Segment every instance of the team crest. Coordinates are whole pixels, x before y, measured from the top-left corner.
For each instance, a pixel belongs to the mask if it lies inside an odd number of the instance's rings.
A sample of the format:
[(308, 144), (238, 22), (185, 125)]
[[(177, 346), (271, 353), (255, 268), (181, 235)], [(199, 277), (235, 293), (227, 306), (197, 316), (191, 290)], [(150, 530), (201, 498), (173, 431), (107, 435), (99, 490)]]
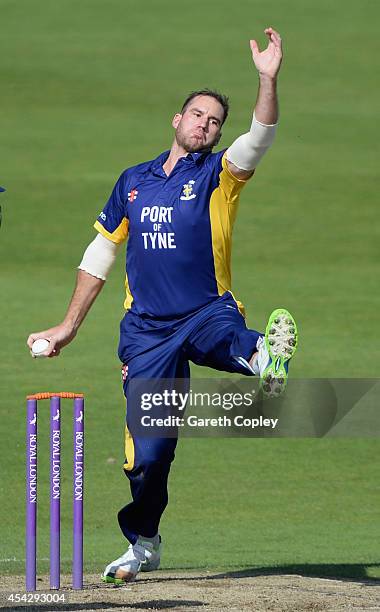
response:
[(190, 180), (187, 184), (183, 185), (183, 195), (181, 195), (180, 200), (184, 200), (187, 201), (195, 198), (196, 196), (197, 195), (193, 193), (193, 186), (195, 182), (194, 180)]
[(134, 202), (132, 201), (136, 200), (138, 194), (138, 190), (137, 189), (133, 189), (129, 192), (128, 193), (128, 201), (130, 202)]

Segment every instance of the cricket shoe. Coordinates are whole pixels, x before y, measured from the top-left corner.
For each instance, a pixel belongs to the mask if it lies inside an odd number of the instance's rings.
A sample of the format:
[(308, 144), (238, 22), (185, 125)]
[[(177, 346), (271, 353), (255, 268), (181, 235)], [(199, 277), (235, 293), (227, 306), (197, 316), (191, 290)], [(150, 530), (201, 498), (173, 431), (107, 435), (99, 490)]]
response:
[(253, 367), (255, 373), (259, 375), (261, 379), (261, 387), (265, 397), (275, 397), (283, 393), (286, 387), (288, 376), (289, 361), (294, 355), (296, 351), (298, 343), (298, 336), (297, 327), (294, 319), (290, 313), (285, 309), (276, 309), (271, 314), (268, 321), (264, 337), (260, 337), (257, 343), (258, 354), (257, 359)]
[(116, 585), (121, 585), (127, 582), (133, 582), (140, 571), (152, 571), (158, 569), (160, 564), (161, 542), (161, 537), (157, 536), (152, 539), (144, 539), (141, 535), (134, 545), (130, 544), (126, 552), (120, 557), (107, 566), (102, 576), (102, 581), (108, 583), (112, 583)]
[[(148, 572), (157, 570), (159, 568), (160, 564), (162, 549), (162, 540), (160, 535), (157, 536), (153, 539), (153, 549), (150, 551), (151, 553), (149, 558), (146, 558), (146, 560), (141, 566), (141, 572)], [(144, 538), (140, 538), (145, 541)]]

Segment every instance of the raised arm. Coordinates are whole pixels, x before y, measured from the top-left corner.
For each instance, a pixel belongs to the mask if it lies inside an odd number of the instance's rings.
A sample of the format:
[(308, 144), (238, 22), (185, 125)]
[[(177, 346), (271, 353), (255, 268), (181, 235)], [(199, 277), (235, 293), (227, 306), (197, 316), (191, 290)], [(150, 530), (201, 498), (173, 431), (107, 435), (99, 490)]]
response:
[(278, 117), (277, 78), (282, 60), (282, 44), (280, 35), (272, 28), (268, 28), (264, 31), (269, 40), (267, 48), (260, 52), (258, 45), (255, 40), (250, 40), (250, 46), (254, 63), (259, 75), (259, 85), (256, 104), (250, 131), (237, 139), (229, 148), (226, 155), (230, 172), (239, 179), (247, 179), (252, 175), (260, 160), (274, 140)]

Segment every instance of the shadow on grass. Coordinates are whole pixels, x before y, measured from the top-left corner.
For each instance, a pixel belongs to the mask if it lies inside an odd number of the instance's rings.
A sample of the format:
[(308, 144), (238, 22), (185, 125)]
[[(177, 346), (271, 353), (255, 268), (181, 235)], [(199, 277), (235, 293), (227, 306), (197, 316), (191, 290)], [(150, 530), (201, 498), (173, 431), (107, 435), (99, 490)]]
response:
[[(171, 577), (160, 578), (158, 573), (156, 577), (149, 578), (149, 581), (160, 581), (183, 580), (189, 581), (196, 580), (211, 580), (227, 578), (235, 579), (268, 575), (298, 575), (304, 577), (315, 577), (362, 583), (371, 586), (379, 586), (380, 577), (372, 576), (368, 575), (368, 569), (373, 568), (378, 568), (380, 574), (380, 563), (367, 563), (365, 564), (292, 564), (279, 566), (257, 567), (253, 567), (218, 573), (211, 570), (209, 575), (192, 576), (188, 577), (175, 576)], [(207, 568), (187, 568), (179, 571), (198, 571), (203, 572)], [(140, 577), (139, 582), (145, 579)], [(171, 570), (174, 572), (179, 570)]]
[[(160, 571), (147, 578), (139, 577), (138, 583), (169, 583), (175, 581), (186, 583), (191, 582), (206, 582), (216, 580), (238, 580), (242, 578), (265, 576), (278, 576), (295, 575), (305, 577), (315, 577), (354, 582), (368, 586), (379, 586), (379, 578), (369, 576), (367, 571), (373, 568), (380, 568), (378, 563), (371, 564), (292, 564), (273, 567), (254, 567), (218, 573), (214, 570), (205, 575), (206, 568), (188, 568), (180, 570), (173, 570), (173, 576), (160, 576)], [(17, 606), (12, 609), (23, 610), (30, 612), (51, 612), (56, 611), (61, 612), (111, 609), (118, 610), (147, 610), (151, 609), (164, 610), (183, 608), (190, 609), (203, 607), (207, 609), (208, 604), (204, 602), (195, 600), (168, 599), (143, 601), (130, 603), (126, 601), (116, 602), (107, 601), (103, 592), (98, 594), (101, 601), (84, 601), (76, 603), (48, 604), (37, 605), (32, 603), (27, 606)], [(85, 590), (97, 590), (103, 587), (99, 584), (86, 585)], [(12, 608), (0, 606), (0, 612), (6, 612)], [(185, 572), (190, 572), (197, 575), (187, 576)], [(166, 574), (171, 570), (165, 570)], [(215, 585), (216, 589), (221, 585)]]
[[(187, 568), (171, 570), (165, 569), (165, 574), (173, 570), (173, 576), (160, 576), (160, 571), (156, 572), (149, 578), (140, 576), (138, 582), (147, 584), (158, 583), (167, 583), (175, 581), (186, 583), (219, 580), (238, 580), (242, 578), (265, 576), (278, 576), (295, 575), (303, 577), (314, 577), (354, 582), (368, 586), (379, 586), (380, 578), (368, 576), (368, 571), (372, 569), (380, 569), (380, 563), (361, 564), (292, 564), (273, 567), (253, 567), (218, 573), (214, 570), (209, 570), (205, 576), (206, 568)], [(203, 607), (207, 609), (208, 604), (204, 602), (195, 600), (166, 599), (158, 600), (152, 600), (129, 603), (125, 601), (119, 602), (106, 601), (104, 592), (99, 594), (102, 601), (86, 601), (75, 603), (49, 604), (21, 606), (14, 607), (14, 609), (30, 612), (76, 611), (112, 609), (119, 610), (147, 610), (151, 609), (162, 610), (178, 609), (178, 607), (189, 609)], [(103, 590), (104, 586), (97, 584), (86, 585), (85, 590)], [(9, 606), (0, 606), (0, 612), (12, 610)], [(185, 572), (190, 572), (195, 575), (188, 576)], [(6, 594), (2, 593), (2, 600)]]
[(368, 569), (372, 567), (380, 569), (380, 563), (375, 563), (371, 564), (293, 564), (275, 567), (250, 568), (229, 572), (222, 573), (215, 577), (239, 578), (246, 577), (251, 577), (263, 575), (299, 575), (305, 577), (309, 577), (328, 578), (340, 580), (348, 580), (354, 582), (362, 582), (374, 585), (380, 580), (378, 577), (372, 577), (368, 575)]

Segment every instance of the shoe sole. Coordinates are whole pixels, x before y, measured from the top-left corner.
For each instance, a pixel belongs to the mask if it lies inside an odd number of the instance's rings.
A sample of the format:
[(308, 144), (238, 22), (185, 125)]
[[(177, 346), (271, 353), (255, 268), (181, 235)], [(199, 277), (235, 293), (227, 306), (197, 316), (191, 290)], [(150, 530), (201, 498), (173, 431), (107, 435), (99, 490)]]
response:
[(265, 342), (271, 361), (262, 374), (261, 379), (261, 387), (266, 397), (274, 397), (282, 394), (286, 387), (288, 377), (287, 364), (294, 355), (298, 346), (298, 332), (296, 323), (293, 317), (287, 310), (282, 308), (274, 310), (269, 317), (265, 333)]
[(124, 574), (123, 578), (108, 575), (106, 576), (102, 575), (102, 581), (107, 583), (111, 583), (117, 585), (121, 585), (133, 582), (135, 581), (137, 574), (130, 572), (124, 572)]
[(115, 585), (121, 585), (125, 584), (125, 581), (121, 579), (113, 577), (107, 575), (107, 576), (102, 575), (101, 578), (102, 582), (107, 583), (111, 583)]

